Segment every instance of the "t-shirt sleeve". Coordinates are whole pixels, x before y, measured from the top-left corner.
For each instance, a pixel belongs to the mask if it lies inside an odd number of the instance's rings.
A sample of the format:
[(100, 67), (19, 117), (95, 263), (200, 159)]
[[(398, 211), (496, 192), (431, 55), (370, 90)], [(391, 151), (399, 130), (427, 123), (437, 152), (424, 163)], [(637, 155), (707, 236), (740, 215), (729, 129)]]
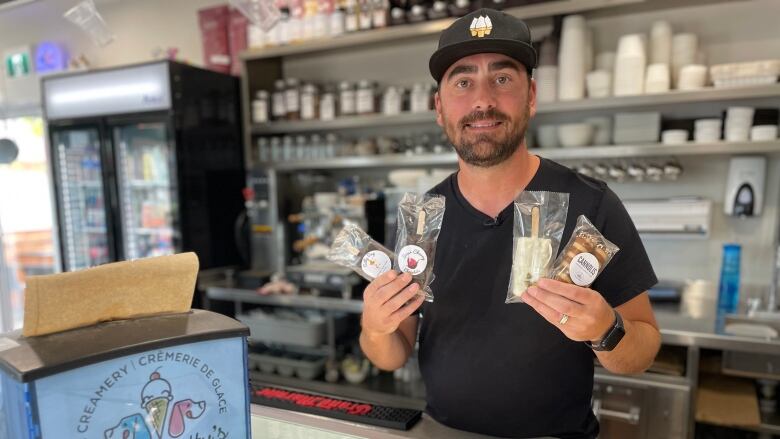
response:
[(638, 232), (623, 204), (615, 193), (610, 189), (606, 187), (594, 224), (607, 239), (619, 247), (619, 250), (593, 284), (591, 288), (601, 293), (611, 306), (616, 307), (630, 300), (655, 285), (658, 281)]

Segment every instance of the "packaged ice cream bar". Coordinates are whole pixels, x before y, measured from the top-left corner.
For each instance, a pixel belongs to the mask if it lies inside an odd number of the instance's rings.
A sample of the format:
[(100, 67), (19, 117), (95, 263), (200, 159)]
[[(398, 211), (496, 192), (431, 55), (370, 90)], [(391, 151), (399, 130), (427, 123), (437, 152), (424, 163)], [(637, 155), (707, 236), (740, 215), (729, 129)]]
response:
[(348, 222), (336, 237), (326, 258), (335, 263), (352, 269), (366, 280), (370, 281), (391, 269), (395, 258), (395, 254), (374, 240), (358, 226)]
[(512, 270), (510, 276), (510, 283), (506, 303), (522, 302), (522, 296), (529, 286), (533, 285), (542, 277), (547, 274), (552, 264), (554, 255), (558, 248), (565, 227), (568, 210), (569, 193), (534, 191), (523, 191), (514, 202), (513, 257)]
[(618, 246), (606, 239), (584, 215), (579, 215), (576, 227), (568, 243), (556, 260), (550, 273), (549, 278), (584, 287), (589, 287), (596, 279), (619, 250)]
[(398, 211), (396, 250), (396, 257), (394, 266), (399, 272), (410, 273), (413, 278), (413, 282), (417, 282), (425, 294), (425, 300), (433, 302), (433, 293), (430, 286), (433, 281), (433, 272), (437, 240), (441, 229), (445, 208), (445, 197), (439, 195), (406, 193), (399, 204)]

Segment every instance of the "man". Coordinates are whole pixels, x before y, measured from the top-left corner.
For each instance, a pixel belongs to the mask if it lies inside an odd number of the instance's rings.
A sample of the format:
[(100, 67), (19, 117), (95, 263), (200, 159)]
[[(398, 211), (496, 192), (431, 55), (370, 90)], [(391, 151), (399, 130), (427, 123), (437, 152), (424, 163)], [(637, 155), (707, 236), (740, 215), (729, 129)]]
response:
[[(459, 156), (459, 170), (430, 192), (446, 196), (446, 210), (435, 256), (434, 302), (421, 306), (422, 323), (419, 336), (419, 362), (427, 393), (427, 413), (439, 422), (458, 429), (502, 437), (535, 437), (594, 438), (598, 433), (598, 423), (590, 407), (592, 393), (594, 355), (605, 369), (622, 374), (640, 373), (650, 365), (660, 347), (660, 336), (646, 291), (658, 282), (637, 232), (621, 202), (606, 184), (529, 153), (524, 142), (527, 125), (536, 112), (536, 87), (530, 74), (537, 63), (528, 28), (522, 21), (498, 11), (482, 9), (461, 18), (441, 34), (438, 50), (431, 56), (429, 68), (439, 87), (435, 100), (438, 124), (444, 129)], [(512, 261), (513, 201), (522, 190), (541, 190), (570, 193), (570, 204), (562, 244), (567, 243), (579, 215), (584, 214), (620, 250), (589, 289), (543, 278), (523, 296), (525, 304), (505, 304)], [(402, 366), (413, 350), (419, 318), (414, 313), (423, 303), (409, 275), (389, 272), (376, 279), (365, 290), (360, 345), (375, 365), (388, 371)]]

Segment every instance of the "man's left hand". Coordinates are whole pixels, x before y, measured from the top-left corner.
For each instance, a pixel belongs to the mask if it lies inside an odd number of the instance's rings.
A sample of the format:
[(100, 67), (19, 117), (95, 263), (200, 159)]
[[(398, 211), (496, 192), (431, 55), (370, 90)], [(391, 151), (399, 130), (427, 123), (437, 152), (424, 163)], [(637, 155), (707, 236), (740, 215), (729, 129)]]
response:
[(536, 285), (529, 288), (521, 298), (544, 318), (559, 329), (569, 338), (575, 341), (586, 341), (595, 342), (599, 341), (614, 323), (615, 319), (613, 309), (599, 293), (591, 289), (549, 279), (540, 279)]

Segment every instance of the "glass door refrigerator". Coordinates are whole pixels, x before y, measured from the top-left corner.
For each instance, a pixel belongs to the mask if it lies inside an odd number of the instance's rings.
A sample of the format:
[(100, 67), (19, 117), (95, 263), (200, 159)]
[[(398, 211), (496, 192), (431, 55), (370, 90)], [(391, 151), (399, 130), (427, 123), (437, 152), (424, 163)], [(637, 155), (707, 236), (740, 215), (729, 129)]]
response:
[(162, 61), (126, 67), (49, 77), (43, 80), (44, 108), (50, 138), (64, 269), (70, 271), (114, 261), (164, 255), (185, 251), (197, 252), (203, 269), (241, 264), (233, 226), (243, 207), (242, 189), (245, 183), (238, 82), (237, 78), (170, 61)]

